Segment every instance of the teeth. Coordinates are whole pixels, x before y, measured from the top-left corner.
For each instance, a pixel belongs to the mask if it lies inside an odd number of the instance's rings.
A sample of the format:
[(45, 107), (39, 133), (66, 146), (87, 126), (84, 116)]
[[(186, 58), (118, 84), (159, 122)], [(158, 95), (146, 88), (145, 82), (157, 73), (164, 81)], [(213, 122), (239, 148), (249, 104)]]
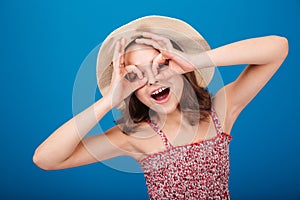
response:
[(156, 95), (166, 89), (167, 88), (161, 88), (157, 90), (152, 93), (152, 95)]

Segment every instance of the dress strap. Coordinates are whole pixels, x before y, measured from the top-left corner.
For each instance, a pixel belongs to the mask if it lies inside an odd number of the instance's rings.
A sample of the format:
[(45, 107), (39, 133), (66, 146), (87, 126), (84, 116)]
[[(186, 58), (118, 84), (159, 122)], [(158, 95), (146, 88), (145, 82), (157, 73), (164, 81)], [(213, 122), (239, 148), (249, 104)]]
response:
[(217, 114), (214, 108), (212, 106), (211, 109), (211, 116), (213, 121), (218, 134), (222, 134), (223, 130), (222, 131), (222, 127)]
[(166, 136), (163, 132), (158, 126), (158, 125), (150, 120), (147, 120), (148, 123), (158, 135), (160, 135), (161, 138), (166, 148), (168, 149), (172, 147), (172, 145), (168, 140)]

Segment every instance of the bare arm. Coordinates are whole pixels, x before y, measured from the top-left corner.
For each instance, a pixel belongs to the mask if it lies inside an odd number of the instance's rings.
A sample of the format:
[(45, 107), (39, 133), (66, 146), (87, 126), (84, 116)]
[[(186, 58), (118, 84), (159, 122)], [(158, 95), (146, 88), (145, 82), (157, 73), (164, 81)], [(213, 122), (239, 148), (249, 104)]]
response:
[(114, 157), (121, 155), (129, 155), (131, 150), (131, 146), (129, 142), (129, 136), (123, 134), (118, 127), (114, 127), (104, 133), (95, 136), (85, 137), (85, 136), (111, 108), (117, 105), (125, 98), (138, 88), (144, 85), (148, 81), (144, 78), (131, 83), (124, 78), (127, 73), (126, 68), (120, 68), (120, 62), (122, 58), (125, 41), (120, 41), (120, 40), (116, 43), (113, 64), (113, 73), (112, 80), (107, 93), (105, 96), (83, 111), (65, 123), (50, 135), (36, 150), (33, 157), (33, 160), (36, 165), (43, 169), (50, 170), (68, 168), (87, 164)]
[[(126, 148), (126, 139), (124, 139), (125, 135), (116, 127), (108, 131), (104, 134), (83, 138), (111, 108), (109, 98), (102, 98), (86, 109), (65, 123), (51, 134), (36, 150), (33, 157), (34, 163), (41, 168), (49, 170), (67, 168), (91, 163), (110, 158), (111, 157), (125, 154), (127, 152), (122, 150), (122, 148)], [(115, 138), (116, 134), (121, 138)]]
[[(158, 63), (164, 63), (167, 58), (174, 62), (169, 65), (169, 69), (161, 72), (155, 77), (160, 78), (166, 78), (175, 74), (182, 74), (199, 69), (207, 67), (224, 66), (243, 64), (249, 64), (235, 81), (228, 84), (219, 90), (214, 99), (214, 104), (218, 109), (224, 129), (228, 133), (229, 133), (234, 122), (240, 113), (246, 106), (266, 84), (278, 69), (286, 57), (288, 52), (288, 42), (286, 38), (278, 36), (268, 36), (248, 39), (232, 43), (207, 51), (196, 54), (190, 54), (174, 49), (169, 39), (163, 37), (152, 33), (144, 32), (139, 33), (146, 39), (139, 39), (135, 42), (143, 44), (150, 45), (157, 49), (161, 52), (154, 61), (153, 68), (156, 68)], [(226, 105), (224, 110), (224, 101)]]
[[(254, 38), (236, 42), (208, 51), (209, 56), (216, 66), (224, 66), (242, 64), (248, 64), (236, 80), (228, 84), (219, 91), (216, 95), (224, 93), (226, 94), (226, 112), (224, 117), (227, 121), (225, 125), (228, 131), (229, 132), (234, 122), (237, 118), (239, 114), (267, 83), (279, 68), (286, 57), (288, 53), (288, 42), (286, 38), (277, 36), (267, 36), (265, 37)], [(216, 102), (216, 104), (220, 104), (223, 102)], [(215, 101), (219, 101), (217, 97)]]

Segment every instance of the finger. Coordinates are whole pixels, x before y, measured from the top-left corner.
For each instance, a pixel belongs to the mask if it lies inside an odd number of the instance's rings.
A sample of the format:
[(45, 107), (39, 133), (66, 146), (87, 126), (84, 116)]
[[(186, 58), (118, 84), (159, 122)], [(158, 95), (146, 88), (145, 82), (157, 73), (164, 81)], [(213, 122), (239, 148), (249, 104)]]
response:
[(135, 42), (139, 44), (144, 44), (154, 47), (156, 49), (163, 49), (157, 42), (151, 39), (147, 39), (141, 38), (140, 39), (136, 39)]
[(158, 42), (160, 45), (165, 46), (168, 48), (171, 48), (172, 46), (171, 41), (170, 43), (170, 39), (167, 38), (153, 33), (148, 32), (144, 32), (143, 31), (142, 36), (146, 38), (152, 39)]
[[(136, 31), (131, 35), (131, 39), (135, 39), (141, 37), (147, 37), (147, 33), (149, 32), (140, 31)], [(150, 38), (149, 36), (148, 38)]]
[(122, 47), (124, 47), (126, 43), (126, 38), (121, 38), (121, 43)]
[(115, 71), (119, 71), (120, 62), (118, 61), (120, 61), (119, 58), (120, 44), (121, 46), (120, 41), (119, 39), (116, 43), (114, 51), (112, 63), (113, 63), (113, 67)]
[(171, 45), (170, 39), (167, 38), (150, 32), (143, 32), (139, 31), (134, 34), (133, 34), (131, 38), (134, 39), (134, 38), (143, 37), (149, 39), (155, 40), (158, 43), (163, 46), (167, 46), (168, 48), (172, 48), (172, 43)]
[(169, 39), (166, 38), (149, 32), (138, 32), (140, 31), (137, 32), (131, 36), (131, 39), (141, 39), (139, 38), (151, 39), (155, 41), (161, 46), (166, 46), (167, 48), (172, 47), (172, 45)]
[(118, 57), (120, 45), (120, 41), (118, 40), (117, 39), (115, 46), (113, 56), (113, 61), (116, 61), (117, 56)]
[(164, 62), (165, 59), (163, 59), (163, 55), (161, 53), (157, 55), (153, 60), (152, 66), (152, 70), (155, 76), (156, 75), (158, 74), (158, 65)]
[(162, 50), (166, 50), (168, 48), (166, 44), (163, 42), (159, 40), (158, 41), (151, 39), (142, 38), (138, 38), (134, 41), (136, 41), (136, 43), (148, 45), (154, 47), (156, 49)]
[(146, 38), (148, 38), (158, 41), (164, 41), (169, 39), (164, 38), (166, 37), (160, 36), (158, 35), (153, 33), (147, 32), (142, 32), (142, 36)]
[(120, 63), (124, 63), (125, 62), (124, 58), (126, 43), (126, 39), (124, 38), (122, 38), (120, 42), (121, 43), (120, 50)]
[(132, 89), (132, 91), (134, 91), (144, 86), (144, 84), (145, 86), (147, 82), (147, 78), (145, 77), (143, 77), (143, 78), (137, 81), (133, 82), (130, 83), (130, 85)]
[(115, 50), (114, 48), (113, 62), (113, 66), (115, 70), (118, 70), (118, 68), (123, 67), (124, 67), (124, 52), (126, 41), (126, 39), (124, 38), (120, 38), (120, 39), (116, 41)]
[(130, 73), (132, 72), (136, 74), (140, 80), (141, 79), (144, 77), (142, 72), (134, 65), (129, 65), (125, 67), (126, 71)]

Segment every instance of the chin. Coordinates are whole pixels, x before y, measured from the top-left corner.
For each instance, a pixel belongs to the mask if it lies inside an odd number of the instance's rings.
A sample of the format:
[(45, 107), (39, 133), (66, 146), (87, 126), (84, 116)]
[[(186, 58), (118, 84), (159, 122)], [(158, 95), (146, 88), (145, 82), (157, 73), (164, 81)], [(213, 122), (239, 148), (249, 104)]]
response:
[(174, 113), (176, 111), (178, 111), (178, 102), (174, 103), (176, 102), (172, 103), (170, 103), (163, 105), (156, 105), (152, 107), (151, 106), (151, 110), (152, 110), (159, 114), (163, 114), (166, 115)]

